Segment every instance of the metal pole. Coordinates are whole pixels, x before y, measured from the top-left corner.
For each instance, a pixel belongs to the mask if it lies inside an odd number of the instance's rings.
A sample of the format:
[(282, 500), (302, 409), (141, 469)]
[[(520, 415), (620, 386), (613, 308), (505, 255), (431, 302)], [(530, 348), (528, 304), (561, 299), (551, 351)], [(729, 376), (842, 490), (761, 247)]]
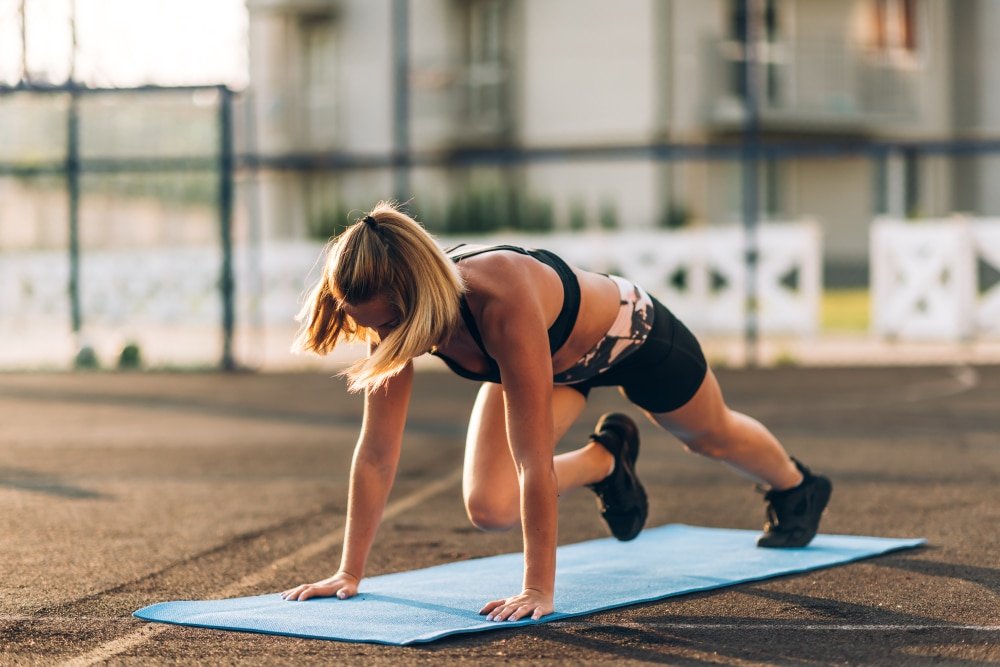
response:
[(26, 0), (21, 0), (19, 6), (19, 14), (21, 50), (20, 56), (21, 60), (21, 81), (27, 83), (30, 81), (30, 77), (27, 60), (27, 41), (26, 18)]
[(82, 317), (80, 279), (79, 203), (80, 195), (79, 102), (79, 92), (76, 85), (75, 72), (77, 43), (76, 26), (76, 1), (71, 4), (70, 24), (71, 40), (70, 65), (68, 79), (69, 95), (69, 103), (67, 119), (67, 140), (66, 173), (68, 198), (69, 234), (69, 292), (71, 311), (72, 330), (77, 339), (77, 345), (81, 346), (80, 336), (83, 324)]
[(76, 82), (76, 70), (78, 45), (77, 36), (77, 4), (76, 0), (71, 0), (70, 7), (71, 46), (68, 79), (71, 84)]
[(396, 201), (405, 202), (410, 198), (409, 175), (409, 36), (409, 0), (394, 0), (392, 11), (394, 100), (393, 131), (395, 156), (394, 187)]
[(759, 24), (762, 12), (761, 0), (743, 0), (744, 19), (742, 36), (744, 61), (744, 115), (742, 153), (743, 220), (745, 237), (744, 257), (746, 270), (745, 297), (746, 310), (744, 336), (746, 365), (752, 368), (758, 366), (759, 309), (758, 286), (758, 265), (759, 253), (757, 233), (759, 213), (758, 195), (760, 144), (760, 136), (758, 105), (759, 77), (758, 56)]
[[(244, 197), (248, 221), (248, 240), (246, 252), (247, 264), (247, 284), (245, 288), (250, 297), (250, 305), (248, 309), (249, 327), (253, 333), (259, 365), (266, 357), (266, 333), (262, 303), (264, 291), (262, 257), (262, 239), (263, 235), (261, 219), (262, 201), (261, 169), (254, 163), (245, 170), (243, 181)], [(257, 156), (258, 150), (256, 119), (258, 104), (256, 93), (251, 89), (243, 93), (244, 121), (244, 140), (247, 154)]]
[(69, 264), (69, 282), (68, 286), (71, 312), (72, 331), (78, 339), (82, 329), (82, 314), (80, 294), (80, 278), (79, 204), (80, 192), (79, 119), (79, 93), (73, 88), (70, 92), (67, 120), (67, 133), (66, 176), (68, 200), (68, 212), (69, 238), (68, 242)]
[(233, 353), (233, 336), (235, 319), (232, 232), (232, 227), (234, 196), (234, 176), (233, 113), (232, 91), (226, 86), (219, 86), (219, 160), (218, 207), (220, 228), (221, 260), (219, 286), (222, 303), (222, 321), (223, 347), (220, 365), (223, 370), (235, 370), (236, 366)]

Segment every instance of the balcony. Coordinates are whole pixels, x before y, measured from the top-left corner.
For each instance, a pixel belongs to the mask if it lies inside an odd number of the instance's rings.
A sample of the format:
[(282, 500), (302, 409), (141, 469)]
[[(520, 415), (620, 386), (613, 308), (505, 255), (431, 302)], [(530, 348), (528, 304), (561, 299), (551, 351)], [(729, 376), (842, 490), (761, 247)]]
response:
[[(791, 42), (763, 43), (759, 49), (759, 118), (762, 129), (771, 131), (864, 133), (879, 130), (886, 126), (918, 121), (920, 113), (922, 67), (915, 53), (898, 51), (871, 51), (833, 39), (820, 42)], [(741, 43), (733, 41), (714, 41), (706, 47), (707, 90), (706, 119), (710, 129), (721, 131), (737, 129), (745, 118), (742, 96), (745, 63)]]
[(475, 63), (422, 64), (413, 68), (410, 79), (411, 86), (412, 126), (414, 139), (428, 148), (443, 148), (467, 145), (493, 144), (506, 139), (514, 125), (511, 111), (509, 68), (501, 62)]

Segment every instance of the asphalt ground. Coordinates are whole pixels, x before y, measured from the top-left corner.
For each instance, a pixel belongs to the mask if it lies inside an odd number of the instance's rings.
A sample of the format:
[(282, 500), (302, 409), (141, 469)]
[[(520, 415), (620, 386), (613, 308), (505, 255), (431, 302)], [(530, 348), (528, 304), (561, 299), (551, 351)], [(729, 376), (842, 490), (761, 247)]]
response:
[[(131, 611), (158, 601), (259, 594), (327, 576), (337, 568), (349, 463), (362, 405), (331, 374), (4, 374), (0, 385), (0, 664), (459, 664), (653, 663), (690, 665), (813, 664), (1000, 664), (1000, 367), (893, 368), (728, 370), (718, 372), (729, 403), (766, 423), (793, 454), (834, 479), (835, 492), (822, 527), (824, 532), (928, 538), (928, 546), (849, 565), (635, 606), (533, 627), (459, 636), (412, 648), (343, 643), (149, 624), (131, 617)], [(419, 372), (397, 482), (369, 564), (370, 576), (520, 549), (519, 533), (482, 534), (470, 526), (462, 509), (459, 478), (465, 425), (476, 387), (447, 373)], [(750, 483), (717, 463), (686, 453), (671, 437), (647, 426), (639, 469), (651, 497), (650, 524), (680, 523), (759, 529), (763, 502)], [(562, 500), (559, 542), (570, 543), (606, 535), (590, 494), (584, 490)], [(631, 408), (614, 391), (595, 391), (584, 415), (560, 447), (582, 442), (602, 411)]]

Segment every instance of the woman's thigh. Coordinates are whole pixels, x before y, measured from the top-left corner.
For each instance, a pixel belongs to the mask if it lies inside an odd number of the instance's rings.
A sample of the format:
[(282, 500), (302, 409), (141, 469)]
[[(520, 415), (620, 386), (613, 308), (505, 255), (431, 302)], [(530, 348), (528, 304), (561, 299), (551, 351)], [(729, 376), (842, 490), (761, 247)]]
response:
[[(487, 492), (491, 497), (519, 500), (519, 484), (513, 459), (508, 443), (502, 385), (485, 382), (480, 389), (473, 408), (467, 434), (463, 478), (463, 491), (466, 503), (476, 491)], [(572, 388), (564, 386), (555, 386), (552, 397), (554, 436), (553, 447), (565, 434), (581, 413), (586, 403), (585, 396)]]

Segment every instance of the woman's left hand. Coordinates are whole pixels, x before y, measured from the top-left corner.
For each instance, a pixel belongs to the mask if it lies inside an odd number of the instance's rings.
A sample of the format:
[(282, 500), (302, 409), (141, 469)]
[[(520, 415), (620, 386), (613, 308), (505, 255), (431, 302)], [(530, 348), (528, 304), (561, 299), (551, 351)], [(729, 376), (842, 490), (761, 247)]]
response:
[(489, 602), (480, 610), (479, 615), (487, 615), (487, 620), (496, 621), (515, 621), (524, 619), (530, 615), (533, 620), (537, 620), (544, 616), (553, 612), (553, 596), (531, 588), (524, 590), (516, 596)]

